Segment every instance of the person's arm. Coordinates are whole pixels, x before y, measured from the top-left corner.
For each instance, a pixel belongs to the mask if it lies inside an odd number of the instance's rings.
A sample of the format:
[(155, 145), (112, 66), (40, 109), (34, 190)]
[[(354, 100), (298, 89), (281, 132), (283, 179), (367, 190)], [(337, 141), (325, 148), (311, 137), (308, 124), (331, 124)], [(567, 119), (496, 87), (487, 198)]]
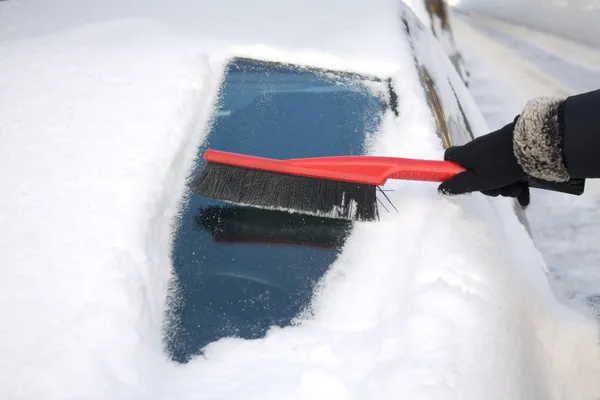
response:
[(563, 144), (564, 161), (569, 175), (573, 178), (600, 178), (600, 90), (598, 90), (566, 98), (564, 103), (563, 118), (564, 133)]
[(599, 90), (562, 99), (541, 97), (528, 102), (517, 122), (514, 129), (514, 140), (515, 154), (519, 163), (529, 176), (551, 181), (566, 181), (570, 178), (600, 178), (600, 97)]
[(478, 191), (491, 196), (500, 196), (517, 197), (522, 204), (529, 203), (529, 184), (532, 178), (547, 182), (568, 182), (575, 178), (600, 178), (600, 90), (564, 98), (539, 97), (528, 102), (519, 116), (511, 123), (496, 131), (478, 138), (462, 146), (454, 146), (446, 150), (444, 159), (463, 165), (468, 170), (448, 180), (439, 186), (440, 193), (454, 195)]

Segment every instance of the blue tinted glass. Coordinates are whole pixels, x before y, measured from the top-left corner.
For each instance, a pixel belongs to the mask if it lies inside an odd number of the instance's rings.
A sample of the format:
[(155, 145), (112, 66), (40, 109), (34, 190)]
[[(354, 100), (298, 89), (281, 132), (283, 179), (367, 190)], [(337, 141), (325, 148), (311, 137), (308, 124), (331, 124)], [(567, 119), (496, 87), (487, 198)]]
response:
[[(170, 312), (172, 319), (167, 334), (168, 348), (174, 360), (182, 362), (199, 353), (206, 344), (226, 336), (260, 338), (273, 325), (285, 326), (307, 306), (312, 296), (314, 286), (335, 259), (351, 226), (350, 222), (235, 206), (192, 194), (185, 205), (173, 250), (173, 259), (176, 276), (176, 289)], [(287, 158), (359, 154), (363, 151), (365, 133), (377, 129), (386, 104), (368, 88), (360, 77), (248, 60), (236, 60), (230, 64), (223, 86), (214, 122), (206, 142), (199, 150), (198, 169), (203, 167), (202, 154), (208, 148), (282, 159)]]

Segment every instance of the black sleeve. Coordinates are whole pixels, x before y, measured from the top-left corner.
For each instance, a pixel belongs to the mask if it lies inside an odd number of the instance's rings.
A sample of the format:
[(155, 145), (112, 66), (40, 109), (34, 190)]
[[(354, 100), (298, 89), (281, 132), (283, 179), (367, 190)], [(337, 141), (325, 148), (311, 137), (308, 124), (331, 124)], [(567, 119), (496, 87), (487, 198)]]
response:
[(569, 174), (573, 178), (600, 178), (600, 90), (593, 91), (569, 97), (565, 100), (563, 114), (563, 149), (564, 161)]

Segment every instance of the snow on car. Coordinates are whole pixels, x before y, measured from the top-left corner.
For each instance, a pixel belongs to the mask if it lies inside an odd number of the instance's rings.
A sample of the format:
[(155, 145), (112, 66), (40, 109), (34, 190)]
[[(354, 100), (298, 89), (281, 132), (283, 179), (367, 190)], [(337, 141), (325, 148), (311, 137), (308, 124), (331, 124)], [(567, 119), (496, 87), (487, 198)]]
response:
[(547, 284), (543, 261), (509, 200), (472, 195), (459, 198), (440, 197), (431, 183), (391, 181), (384, 188), (397, 211), (381, 212), (379, 222), (348, 223), (214, 203), (186, 191), (186, 181), (199, 165), (198, 155), (208, 146), (267, 155), (364, 154), (441, 159), (445, 147), (484, 133), (488, 129), (455, 67), (429, 28), (415, 15), (426, 9), (421, 2), (374, 1), (238, 2), (147, 2), (143, 3), (58, 1), (4, 2), (0, 6), (0, 119), (2, 130), (0, 181), (0, 265), (0, 370), (5, 380), (0, 387), (0, 398), (215, 398), (468, 399), (592, 398), (599, 393), (594, 360), (597, 356), (595, 323), (556, 302)]

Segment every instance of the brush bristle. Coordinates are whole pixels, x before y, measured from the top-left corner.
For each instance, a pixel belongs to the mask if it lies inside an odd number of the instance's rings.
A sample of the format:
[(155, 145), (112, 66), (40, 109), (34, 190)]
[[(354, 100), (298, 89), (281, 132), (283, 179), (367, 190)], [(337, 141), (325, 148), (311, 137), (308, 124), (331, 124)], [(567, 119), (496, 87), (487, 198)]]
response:
[(376, 191), (376, 186), (370, 185), (296, 176), (211, 163), (207, 163), (202, 173), (190, 182), (190, 187), (193, 192), (202, 196), (234, 203), (272, 209), (280, 209), (307, 214), (340, 219), (369, 221), (378, 218)]

